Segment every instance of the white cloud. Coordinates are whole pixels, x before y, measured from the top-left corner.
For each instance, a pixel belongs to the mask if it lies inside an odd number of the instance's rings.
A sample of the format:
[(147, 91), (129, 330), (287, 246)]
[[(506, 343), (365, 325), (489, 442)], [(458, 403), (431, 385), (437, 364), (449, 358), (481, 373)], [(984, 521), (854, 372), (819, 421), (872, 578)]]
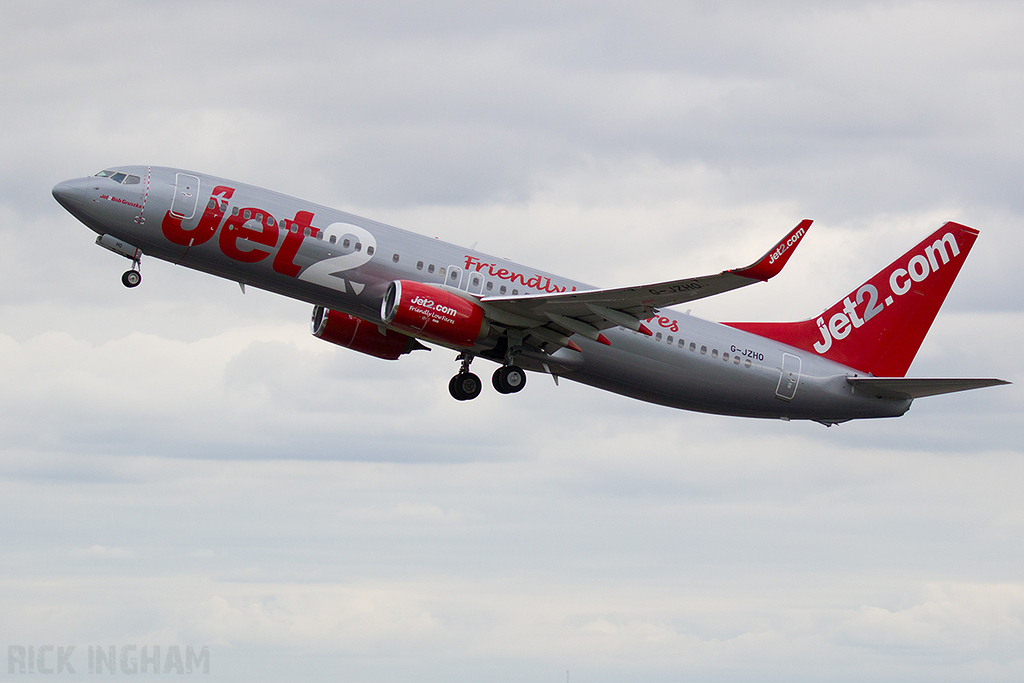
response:
[(110, 548), (100, 545), (94, 545), (87, 548), (74, 548), (70, 552), (71, 557), (80, 558), (113, 559), (117, 560), (132, 559), (136, 557), (134, 552), (120, 548)]

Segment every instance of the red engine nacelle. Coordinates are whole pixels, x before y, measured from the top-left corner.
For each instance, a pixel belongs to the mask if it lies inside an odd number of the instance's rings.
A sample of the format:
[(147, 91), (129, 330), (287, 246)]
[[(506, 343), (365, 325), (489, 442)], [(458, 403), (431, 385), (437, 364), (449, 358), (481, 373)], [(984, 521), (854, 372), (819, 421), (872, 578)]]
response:
[(470, 347), (486, 336), (489, 330), (483, 309), (477, 304), (439, 287), (412, 281), (397, 280), (390, 283), (382, 303), (381, 317), (389, 326), (415, 336), (459, 347)]
[(386, 330), (382, 333), (378, 325), (354, 316), (325, 308), (321, 306), (315, 306), (312, 314), (311, 327), (312, 334), (322, 340), (387, 360), (396, 360), (402, 355), (418, 349), (427, 349), (413, 338), (392, 330)]

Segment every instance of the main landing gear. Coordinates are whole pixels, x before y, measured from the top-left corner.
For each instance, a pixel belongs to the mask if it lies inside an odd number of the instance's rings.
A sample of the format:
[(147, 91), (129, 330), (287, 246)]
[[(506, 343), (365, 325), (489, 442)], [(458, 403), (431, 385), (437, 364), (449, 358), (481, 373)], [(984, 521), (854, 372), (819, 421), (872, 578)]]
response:
[(482, 387), (482, 383), (479, 377), (469, 371), (470, 364), (474, 356), (467, 352), (463, 352), (457, 357), (461, 362), (461, 366), (459, 372), (449, 381), (449, 390), (451, 395), (457, 400), (462, 401), (474, 399), (480, 394)]
[(478, 376), (470, 372), (460, 372), (450, 379), (449, 386), (449, 391), (454, 398), (461, 401), (470, 400), (477, 397), (481, 393), (482, 383)]
[[(459, 372), (449, 381), (449, 390), (452, 396), (457, 400), (463, 401), (475, 398), (481, 393), (482, 383), (477, 375), (468, 370), (474, 356), (464, 351), (459, 357), (462, 365)], [(523, 369), (511, 364), (510, 359), (506, 359), (506, 364), (496, 370), (492, 377), (492, 384), (499, 393), (506, 394), (516, 393), (524, 388), (526, 383), (526, 375)]]
[(515, 393), (523, 389), (526, 383), (526, 376), (525, 371), (518, 367), (513, 365), (504, 365), (496, 370), (492, 376), (492, 383), (494, 387), (499, 393), (506, 394), (510, 394)]

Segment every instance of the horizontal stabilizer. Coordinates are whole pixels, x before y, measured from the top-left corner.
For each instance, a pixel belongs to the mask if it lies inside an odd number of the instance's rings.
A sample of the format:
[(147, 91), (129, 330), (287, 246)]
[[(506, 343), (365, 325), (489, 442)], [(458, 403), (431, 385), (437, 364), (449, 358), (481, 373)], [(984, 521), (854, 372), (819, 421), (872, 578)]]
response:
[(1011, 384), (1005, 380), (985, 378), (904, 378), (847, 377), (847, 382), (857, 389), (880, 398), (909, 399), (943, 394), (1000, 385)]

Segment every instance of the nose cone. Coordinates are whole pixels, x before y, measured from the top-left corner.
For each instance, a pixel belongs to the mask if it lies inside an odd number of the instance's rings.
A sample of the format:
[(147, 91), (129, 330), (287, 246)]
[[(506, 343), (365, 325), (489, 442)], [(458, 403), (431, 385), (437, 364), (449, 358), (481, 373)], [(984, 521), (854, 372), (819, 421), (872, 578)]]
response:
[(89, 179), (85, 178), (78, 178), (80, 179), (69, 180), (58, 184), (52, 189), (52, 193), (55, 199), (68, 211), (74, 213), (84, 205), (86, 198), (86, 188)]

